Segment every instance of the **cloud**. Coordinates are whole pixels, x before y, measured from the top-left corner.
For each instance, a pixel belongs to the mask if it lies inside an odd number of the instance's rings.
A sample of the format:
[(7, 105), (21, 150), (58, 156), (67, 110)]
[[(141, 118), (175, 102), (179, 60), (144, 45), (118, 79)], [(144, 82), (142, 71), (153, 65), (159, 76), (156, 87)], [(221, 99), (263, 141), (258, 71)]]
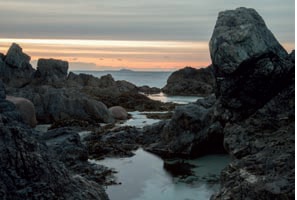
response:
[(218, 12), (227, 9), (233, 9), (240, 6), (252, 7), (259, 11), (264, 18), (267, 24), (281, 41), (288, 42), (294, 41), (294, 0), (283, 0), (280, 4), (280, 0), (264, 0), (260, 1), (256, 0), (230, 0), (226, 1), (216, 0), (201, 1), (193, 0), (182, 1), (178, 0), (153, 0), (147, 1), (131, 0), (127, 0), (123, 2), (118, 0), (87, 0), (83, 1), (77, 0), (69, 0), (63, 1), (57, 0), (49, 1), (29, 0), (25, 1), (17, 0), (12, 0), (8, 1), (0, 0), (1, 5), (0, 10), (0, 18), (10, 20), (0, 20), (0, 24), (2, 37), (65, 38), (94, 39), (142, 40), (169, 40), (208, 41), (211, 35), (216, 19)]

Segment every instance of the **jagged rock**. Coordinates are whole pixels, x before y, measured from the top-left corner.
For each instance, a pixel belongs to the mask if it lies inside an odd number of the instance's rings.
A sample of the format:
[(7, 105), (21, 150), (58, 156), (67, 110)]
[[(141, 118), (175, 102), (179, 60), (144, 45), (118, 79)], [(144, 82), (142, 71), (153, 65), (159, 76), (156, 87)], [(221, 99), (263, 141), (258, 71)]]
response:
[(126, 120), (128, 118), (128, 114), (126, 110), (123, 107), (119, 106), (112, 106), (114, 107), (110, 107), (109, 110), (110, 111), (112, 116), (116, 119), (121, 120)]
[(67, 77), (68, 66), (68, 62), (66, 61), (59, 60), (53, 59), (39, 59), (37, 63), (37, 70), (35, 76), (35, 77), (40, 78), (49, 82), (53, 82), (59, 80), (65, 80)]
[(12, 67), (19, 68), (23, 69), (32, 68), (31, 63), (30, 65), (30, 61), (31, 57), (24, 53), (23, 53), (22, 49), (18, 44), (14, 43), (10, 46), (10, 47), (6, 55), (4, 60), (8, 65)]
[(294, 72), (294, 64), (289, 62), (287, 53), (274, 37), (268, 29), (262, 19), (254, 9), (240, 8), (237, 9), (220, 13), (210, 42), (210, 50), (217, 83), (217, 89), (216, 93), (221, 99), (222, 104), (226, 107), (235, 111), (239, 112), (239, 115), (235, 115), (234, 118), (250, 115), (262, 106), (288, 84), (289, 78)]
[(211, 65), (210, 67), (198, 69), (193, 68), (189, 67), (184, 68), (172, 73), (168, 79), (167, 82), (166, 86), (162, 88), (162, 92), (163, 92), (170, 95), (189, 95), (202, 96), (206, 96), (212, 93), (214, 93), (215, 79), (213, 73)]
[(35, 112), (35, 108), (33, 104), (30, 100), (21, 97), (7, 96), (6, 95), (6, 100), (10, 101), (11, 102), (15, 105), (17, 109), (20, 113), (22, 118), (25, 123), (32, 127), (34, 127), (38, 124), (37, 123)]

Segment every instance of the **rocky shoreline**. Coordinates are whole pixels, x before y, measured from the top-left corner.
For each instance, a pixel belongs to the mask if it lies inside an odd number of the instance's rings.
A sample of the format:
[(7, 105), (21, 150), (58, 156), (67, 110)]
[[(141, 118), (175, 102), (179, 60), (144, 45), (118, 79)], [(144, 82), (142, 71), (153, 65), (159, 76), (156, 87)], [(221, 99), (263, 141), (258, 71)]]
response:
[[(176, 157), (191, 158), (216, 153), (228, 153), (232, 158), (231, 163), (222, 171), (220, 179), (221, 185), (220, 191), (210, 199), (293, 199), (295, 195), (295, 84), (295, 52), (288, 54), (266, 26), (264, 20), (254, 9), (240, 8), (219, 13), (217, 21), (209, 44), (212, 64), (199, 75), (196, 70), (188, 68), (181, 72), (187, 74), (186, 79), (193, 79), (196, 86), (191, 88), (194, 94), (203, 94), (198, 92), (202, 88), (206, 97), (190, 104), (180, 106), (153, 101), (138, 92), (157, 91), (146, 87), (138, 88), (127, 81), (116, 81), (109, 75), (98, 78), (89, 75), (68, 73), (68, 62), (52, 59), (40, 59), (36, 70), (29, 64), (30, 56), (24, 53), (19, 45), (13, 43), (6, 55), (0, 56), (0, 124), (1, 128), (0, 141), (0, 196), (7, 199), (108, 199), (102, 186), (113, 183), (110, 177), (114, 173), (106, 167), (89, 163), (88, 158), (120, 157), (133, 156), (133, 150), (141, 147), (164, 158), (172, 158)], [(151, 111), (174, 111), (158, 123), (143, 128), (115, 126), (114, 122), (120, 118), (124, 120), (129, 116), (119, 107), (108, 109), (115, 106), (122, 106), (128, 110)], [(32, 129), (33, 124), (26, 121), (23, 113), (35, 113), (38, 123), (49, 123), (53, 124), (50, 130), (43, 132)], [(175, 92), (183, 90), (193, 82), (183, 84), (181, 88), (174, 89), (181, 76), (175, 73), (168, 82)], [(24, 98), (19, 102), (7, 99), (8, 95)], [(35, 111), (29, 106), (17, 107), (24, 104), (25, 100), (33, 103)], [(83, 137), (79, 136), (80, 131), (90, 131)], [(199, 77), (203, 76), (208, 73), (202, 83)], [(98, 125), (103, 122), (108, 125)], [(167, 165), (171, 170), (173, 165)]]

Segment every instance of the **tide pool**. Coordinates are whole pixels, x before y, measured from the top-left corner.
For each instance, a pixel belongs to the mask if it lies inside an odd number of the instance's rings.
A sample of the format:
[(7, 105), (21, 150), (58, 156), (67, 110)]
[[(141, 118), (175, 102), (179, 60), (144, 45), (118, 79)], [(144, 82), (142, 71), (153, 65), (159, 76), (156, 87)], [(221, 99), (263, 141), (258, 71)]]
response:
[(214, 183), (210, 184), (207, 180), (207, 177), (219, 176), (220, 171), (228, 164), (230, 160), (228, 155), (213, 155), (207, 156), (193, 160), (183, 160), (197, 166), (193, 170), (195, 174), (193, 176), (180, 178), (178, 177), (174, 177), (163, 168), (163, 160), (157, 156), (141, 149), (139, 149), (135, 152), (135, 156), (126, 158), (108, 158), (98, 161), (94, 160), (90, 160), (90, 162), (104, 165), (113, 169), (118, 172), (115, 176), (117, 177), (117, 181), (121, 183), (120, 185), (112, 185), (107, 187), (106, 191), (111, 200), (193, 200), (204, 200), (209, 199), (214, 192), (218, 191), (219, 187), (219, 183)]

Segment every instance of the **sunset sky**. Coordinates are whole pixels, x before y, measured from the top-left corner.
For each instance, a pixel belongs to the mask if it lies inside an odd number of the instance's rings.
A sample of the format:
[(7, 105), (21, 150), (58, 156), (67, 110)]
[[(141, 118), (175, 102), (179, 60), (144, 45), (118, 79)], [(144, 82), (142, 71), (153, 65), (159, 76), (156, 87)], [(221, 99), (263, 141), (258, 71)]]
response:
[(269, 28), (284, 47), (290, 52), (295, 47), (295, 19), (294, 15), (295, 9), (294, 0), (209, 0), (205, 1), (193, 0), (182, 1), (178, 0), (66, 0), (53, 0), (45, 2), (37, 0), (0, 0), (0, 52), (5, 53), (12, 42), (20, 44), (25, 52), (31, 56), (34, 67), (38, 58), (56, 58), (70, 61), (70, 70), (99, 70), (129, 68), (136, 70), (174, 70), (185, 66), (202, 67), (210, 64), (208, 44), (219, 12), (228, 9), (234, 9), (241, 6), (255, 8), (264, 19)]

